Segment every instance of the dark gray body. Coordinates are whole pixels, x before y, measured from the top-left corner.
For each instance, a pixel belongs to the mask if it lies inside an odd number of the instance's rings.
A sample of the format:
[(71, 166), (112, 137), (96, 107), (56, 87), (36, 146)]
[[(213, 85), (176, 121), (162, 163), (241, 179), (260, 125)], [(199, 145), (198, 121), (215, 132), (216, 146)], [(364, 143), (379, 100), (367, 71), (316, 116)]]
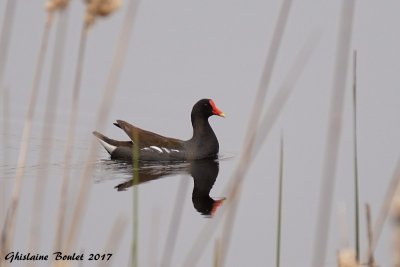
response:
[(97, 132), (92, 133), (97, 137), (113, 159), (132, 160), (133, 155), (138, 155), (138, 160), (151, 161), (178, 161), (193, 160), (209, 158), (214, 158), (218, 155), (219, 149), (219, 144), (216, 136), (207, 119), (213, 115), (225, 116), (215, 106), (214, 102), (209, 99), (202, 99), (195, 104), (191, 113), (191, 120), (193, 128), (193, 135), (191, 139), (185, 141), (160, 135), (152, 132), (141, 129), (122, 120), (118, 120), (113, 124), (122, 129), (130, 137), (131, 141), (120, 141), (111, 139)]

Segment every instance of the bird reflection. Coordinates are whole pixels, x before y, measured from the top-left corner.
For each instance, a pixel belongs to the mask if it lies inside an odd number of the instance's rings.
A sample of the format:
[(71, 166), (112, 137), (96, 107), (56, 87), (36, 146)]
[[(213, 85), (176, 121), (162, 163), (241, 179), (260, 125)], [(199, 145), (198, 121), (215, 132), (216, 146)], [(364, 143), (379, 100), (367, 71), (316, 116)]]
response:
[(219, 171), (219, 164), (218, 160), (212, 159), (203, 159), (187, 162), (171, 163), (169, 162), (164, 164), (159, 162), (155, 165), (154, 163), (145, 163), (141, 162), (138, 169), (138, 177), (140, 178), (135, 181), (132, 179), (114, 187), (119, 191), (124, 191), (131, 186), (162, 178), (168, 176), (180, 174), (189, 174), (193, 177), (194, 183), (192, 198), (193, 205), (196, 210), (203, 215), (210, 216), (214, 215), (218, 207), (223, 203), (224, 199), (215, 200), (209, 196), (210, 192), (217, 178)]

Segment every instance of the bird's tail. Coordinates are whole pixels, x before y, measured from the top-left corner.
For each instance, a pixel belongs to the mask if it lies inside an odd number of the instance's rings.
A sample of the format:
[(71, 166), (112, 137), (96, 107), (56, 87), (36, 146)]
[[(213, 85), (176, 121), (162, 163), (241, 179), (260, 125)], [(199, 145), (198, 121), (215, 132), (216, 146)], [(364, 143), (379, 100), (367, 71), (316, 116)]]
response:
[(95, 135), (99, 140), (99, 141), (101, 144), (106, 150), (110, 155), (117, 147), (126, 146), (132, 146), (132, 142), (130, 141), (120, 141), (111, 139), (96, 131), (93, 131), (93, 135)]

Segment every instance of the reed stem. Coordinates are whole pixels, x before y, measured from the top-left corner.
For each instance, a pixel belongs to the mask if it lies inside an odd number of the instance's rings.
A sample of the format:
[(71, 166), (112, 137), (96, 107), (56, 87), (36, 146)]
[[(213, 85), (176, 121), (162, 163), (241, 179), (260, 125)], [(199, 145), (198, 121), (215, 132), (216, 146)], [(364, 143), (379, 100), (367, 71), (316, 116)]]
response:
[(355, 244), (356, 260), (359, 261), (360, 259), (360, 236), (359, 231), (360, 233), (359, 222), (359, 187), (358, 168), (358, 164), (357, 133), (357, 52), (355, 49), (353, 52), (353, 140), (354, 148), (353, 146), (354, 152), (354, 188), (355, 192), (354, 196), (355, 210)]
[(392, 206), (392, 214), (393, 234), (393, 266), (400, 266), (400, 196), (398, 195), (393, 199)]
[(384, 224), (389, 214), (392, 204), (394, 197), (395, 199), (396, 192), (400, 191), (400, 156), (397, 160), (394, 170), (392, 174), (392, 177), (387, 188), (384, 199), (381, 206), (377, 217), (374, 224), (372, 242), (371, 246), (373, 253), (379, 241), (379, 239), (382, 233)]
[(277, 220), (277, 226), (276, 247), (276, 267), (280, 267), (281, 253), (281, 240), (282, 212), (282, 208), (283, 186), (283, 167), (284, 161), (283, 163), (284, 157), (284, 143), (283, 136), (281, 136), (280, 145), (280, 155), (279, 176), (278, 195), (278, 199)]
[(218, 239), (215, 240), (214, 251), (213, 265), (214, 267), (218, 267), (222, 266), (220, 264), (220, 255), (221, 247), (220, 240)]
[(256, 139), (257, 133), (258, 132), (253, 130), (258, 128), (267, 92), (269, 87), (270, 81), (275, 64), (277, 56), (279, 53), (280, 46), (286, 27), (292, 2), (292, 0), (286, 0), (282, 2), (280, 10), (274, 30), (270, 48), (269, 48), (262, 74), (256, 94), (253, 107), (247, 128), (246, 136), (242, 148), (242, 152), (239, 160), (233, 175), (233, 181), (232, 198), (227, 198), (231, 200), (231, 203), (226, 206), (227, 212), (227, 217), (225, 220), (225, 226), (223, 227), (222, 240), (224, 246), (221, 252), (221, 266), (224, 266), (226, 257), (229, 247), (229, 243), (231, 232), (233, 228), (234, 220), (236, 213), (236, 205), (239, 201), (235, 198), (240, 195), (241, 187), (241, 183), (251, 160)]
[(157, 208), (153, 208), (152, 212), (151, 221), (151, 227), (149, 235), (148, 259), (148, 264), (147, 266), (151, 267), (155, 267), (159, 266), (158, 263), (158, 252), (159, 234), (160, 214), (160, 210)]
[(0, 218), (4, 218), (5, 216), (8, 199), (8, 194), (7, 190), (9, 183), (7, 179), (7, 167), (9, 160), (9, 156), (8, 149), (7, 145), (9, 144), (9, 130), (10, 108), (9, 106), (10, 100), (9, 90), (6, 86), (3, 91), (3, 96), (2, 100), (3, 108), (3, 146), (3, 162), (4, 166), (3, 171), (3, 175), (0, 181), (0, 194), (1, 198), (0, 209)]
[[(7, 166), (9, 158), (9, 155), (7, 146), (9, 142), (9, 121), (10, 113), (9, 102), (10, 100), (9, 89), (5, 87), (3, 82), (5, 70), (7, 65), (9, 45), (11, 37), (13, 21), (14, 21), (15, 5), (16, 7), (17, 0), (7, 0), (5, 6), (4, 14), (0, 36), (0, 105), (2, 105), (3, 121), (3, 164), (4, 162), (3, 176), (0, 182), (1, 187), (0, 192), (1, 197), (0, 198), (1, 203), (0, 206), (0, 219), (5, 218), (6, 214), (6, 208), (8, 204), (8, 194), (6, 190), (8, 187), (8, 182), (6, 179)], [(0, 257), (2, 257), (2, 249), (0, 249)], [(0, 246), (3, 246), (2, 241), (0, 241)], [(2, 226), (2, 222), (0, 222), (0, 227)], [(2, 262), (0, 259), (0, 266)]]
[(46, 190), (48, 174), (48, 165), (50, 162), (52, 151), (53, 124), (57, 113), (57, 107), (60, 83), (63, 61), (65, 38), (67, 27), (67, 9), (59, 10), (56, 31), (56, 35), (53, 52), (50, 75), (46, 100), (45, 113), (43, 121), (42, 133), (39, 160), (38, 164), (39, 166), (37, 174), (34, 192), (34, 197), (32, 205), (32, 219), (29, 244), (29, 251), (34, 252), (39, 249), (41, 230), (41, 222), (43, 210), (44, 198)]
[(370, 206), (371, 205), (367, 204), (365, 206), (366, 213), (367, 233), (368, 246), (367, 257), (368, 257), (367, 261), (367, 265), (370, 267), (374, 267), (376, 266), (373, 253), (373, 233), (372, 228), (371, 211)]
[[(9, 158), (8, 150), (7, 146), (9, 142), (9, 90), (5, 87), (3, 82), (5, 70), (7, 65), (9, 45), (12, 32), (12, 28), (14, 19), (15, 7), (18, 0), (7, 0), (5, 6), (5, 7), (0, 35), (0, 101), (0, 105), (3, 105), (2, 111), (3, 115), (3, 130), (4, 128), (3, 137), (3, 161), (4, 165), (7, 165)], [(5, 189), (8, 183), (5, 179), (1, 183), (1, 191), (0, 218), (4, 218), (5, 214), (6, 206), (8, 201), (7, 196), (8, 195)], [(3, 173), (3, 179), (7, 178), (6, 177), (6, 168), (4, 168)]]
[[(228, 195), (228, 199), (234, 198), (240, 195), (241, 190), (240, 188), (245, 176), (247, 170), (251, 164), (251, 160), (256, 156), (259, 151), (261, 146), (268, 136), (272, 128), (284, 107), (292, 92), (297, 82), (303, 71), (305, 66), (310, 58), (312, 53), (315, 48), (320, 36), (319, 34), (313, 33), (303, 46), (284, 80), (283, 84), (280, 88), (278, 92), (274, 97), (270, 105), (264, 115), (263, 115), (259, 126), (255, 132), (256, 134), (253, 149), (249, 158), (242, 158), (239, 162), (239, 167), (235, 170), (234, 175), (229, 184), (225, 193)], [(226, 224), (224, 227), (224, 233), (222, 237), (223, 244), (229, 244), (229, 238), (225, 237), (231, 228), (227, 226), (234, 221), (235, 212), (227, 212), (229, 219), (225, 220)], [(222, 250), (221, 257), (223, 263), (225, 258), (224, 250)], [(234, 205), (232, 200), (232, 205), (227, 207), (233, 207)]]
[(76, 123), (79, 105), (79, 99), (85, 53), (89, 28), (87, 24), (83, 23), (82, 25), (79, 44), (77, 62), (75, 76), (72, 99), (71, 108), (70, 110), (66, 144), (64, 158), (64, 162), (63, 175), (60, 192), (60, 205), (57, 223), (57, 230), (55, 240), (55, 245), (56, 249), (61, 248), (61, 244), (63, 241), (63, 232), (65, 219), (66, 203), (68, 195), (68, 191), (70, 175), (70, 169), (72, 161), (72, 156)]
[[(253, 152), (252, 159), (257, 155), (264, 142), (267, 138), (275, 123), (285, 106), (305, 68), (304, 68), (308, 63), (321, 37), (321, 33), (318, 31), (313, 31), (303, 45), (296, 57), (283, 82), (268, 108), (262, 117), (258, 128)], [(250, 165), (251, 161), (249, 161)]]
[(240, 187), (235, 188), (233, 194), (232, 192), (232, 196), (227, 198), (228, 199), (230, 200), (229, 204), (230, 205), (225, 208), (227, 209), (223, 227), (222, 232), (221, 243), (225, 245), (220, 250), (219, 264), (221, 267), (225, 266), (226, 261), (232, 236), (232, 234), (234, 226), (234, 221), (236, 217), (238, 206), (238, 204), (242, 190), (243, 186), (238, 186)]
[(176, 196), (175, 204), (173, 210), (169, 228), (164, 249), (163, 255), (161, 259), (161, 267), (167, 267), (171, 266), (171, 263), (174, 252), (176, 241), (181, 220), (184, 203), (188, 187), (188, 181), (187, 177), (182, 177)]
[(138, 131), (134, 129), (133, 134), (132, 159), (133, 167), (133, 191), (132, 189), (133, 195), (133, 229), (132, 234), (133, 232), (132, 243), (132, 267), (138, 267), (138, 252), (139, 230), (139, 195), (138, 186), (140, 182), (139, 171), (139, 145)]
[[(112, 100), (116, 90), (118, 88), (117, 84), (119, 76), (121, 72), (123, 64), (129, 44), (129, 40), (137, 10), (139, 1), (137, 0), (131, 0), (128, 5), (121, 31), (118, 38), (118, 41), (111, 68), (103, 93), (100, 105), (97, 113), (98, 115), (94, 127), (100, 131), (104, 128), (105, 120), (107, 119), (109, 111), (111, 107)], [(97, 143), (93, 138), (89, 145), (88, 154), (85, 163), (83, 172), (80, 178), (81, 182), (73, 211), (67, 239), (64, 243), (64, 252), (70, 252), (75, 241), (80, 224), (84, 209), (86, 208), (88, 198), (90, 191), (91, 179), (93, 171), (93, 165), (92, 163), (96, 155)]]
[(323, 169), (321, 186), (318, 207), (317, 219), (312, 261), (311, 267), (320, 267), (325, 265), (326, 249), (329, 238), (330, 221), (335, 182), (336, 169), (342, 126), (342, 118), (346, 80), (348, 65), (347, 63), (350, 50), (350, 46), (353, 24), (353, 20), (355, 5), (355, 0), (343, 0), (342, 4), (339, 30), (335, 65), (332, 88), (332, 95), (330, 104), (329, 119), (323, 164)]
[(4, 15), (0, 36), (0, 91), (2, 91), (1, 89), (3, 88), (4, 84), (3, 85), (4, 74), (6, 67), (9, 53), (8, 53), (10, 38), (11, 38), (12, 28), (14, 20), (15, 14), (14, 16), (17, 0), (6, 0)]
[[(116, 219), (110, 232), (104, 247), (102, 254), (112, 253), (117, 251), (123, 237), (123, 235), (127, 226), (127, 220), (125, 216), (119, 215)], [(99, 261), (98, 266), (98, 267), (102, 267), (111, 266), (113, 257), (111, 257), (109, 261)]]
[(31, 88), (28, 109), (25, 118), (17, 164), (14, 185), (12, 193), (11, 200), (7, 213), (5, 222), (2, 230), (1, 247), (3, 250), (0, 255), (4, 255), (9, 249), (13, 240), (16, 222), (16, 218), (22, 186), (22, 182), (25, 169), (25, 165), (29, 146), (29, 142), (36, 105), (39, 88), (47, 47), (52, 21), (52, 16), (49, 14), (46, 19), (40, 45), (36, 67), (34, 73), (33, 83)]

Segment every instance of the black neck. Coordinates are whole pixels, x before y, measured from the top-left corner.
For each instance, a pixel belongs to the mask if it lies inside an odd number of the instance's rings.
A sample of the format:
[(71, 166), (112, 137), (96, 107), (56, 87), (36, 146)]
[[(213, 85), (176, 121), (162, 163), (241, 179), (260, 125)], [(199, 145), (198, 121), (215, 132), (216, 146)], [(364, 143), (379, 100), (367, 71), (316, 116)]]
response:
[(208, 119), (203, 116), (196, 116), (192, 114), (191, 118), (192, 120), (193, 131), (193, 135), (192, 139), (205, 138), (216, 138), (215, 134), (210, 125), (208, 121)]
[(192, 113), (193, 137), (189, 140), (187, 142), (188, 157), (192, 159), (206, 158), (211, 157), (217, 155), (219, 150), (219, 146), (217, 138), (208, 121), (208, 117), (200, 114)]

